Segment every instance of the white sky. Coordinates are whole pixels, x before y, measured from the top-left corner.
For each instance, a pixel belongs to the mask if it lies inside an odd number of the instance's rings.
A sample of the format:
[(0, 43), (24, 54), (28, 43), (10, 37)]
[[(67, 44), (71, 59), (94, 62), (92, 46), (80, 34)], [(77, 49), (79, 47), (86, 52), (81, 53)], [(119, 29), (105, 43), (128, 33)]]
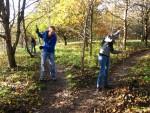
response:
[[(38, 0), (26, 0), (26, 6), (29, 6), (29, 7), (28, 7), (25, 9), (25, 15), (26, 15), (32, 12), (34, 10), (35, 7), (35, 3), (34, 4), (32, 4), (34, 2)], [(13, 4), (12, 4), (12, 0), (10, 0), (10, 11), (11, 11), (11, 19), (13, 17), (13, 14), (14, 14), (14, 10), (13, 10)], [(19, 12), (17, 11), (18, 10), (18, 2), (19, 0), (13, 0), (14, 1), (15, 11), (16, 11), (16, 13)], [(23, 0), (21, 0), (21, 6), (20, 7), (22, 6), (22, 2), (23, 2)], [(31, 3), (32, 5), (30, 5)], [(30, 6), (29, 6), (30, 5)]]
[(115, 7), (115, 5), (119, 5), (122, 4), (123, 1), (121, 0), (104, 0), (100, 3), (102, 4), (99, 4), (98, 9), (99, 11), (103, 11), (107, 10), (111, 11), (110, 10)]

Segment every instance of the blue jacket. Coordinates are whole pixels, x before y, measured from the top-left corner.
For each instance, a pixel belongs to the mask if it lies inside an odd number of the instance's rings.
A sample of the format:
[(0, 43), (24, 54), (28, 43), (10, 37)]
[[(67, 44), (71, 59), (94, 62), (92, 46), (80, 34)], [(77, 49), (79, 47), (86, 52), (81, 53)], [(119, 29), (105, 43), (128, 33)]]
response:
[(44, 42), (43, 49), (45, 52), (54, 53), (55, 51), (55, 47), (57, 39), (57, 37), (55, 33), (52, 33), (51, 37), (49, 39), (48, 35), (48, 31), (46, 31), (42, 33), (38, 32), (37, 33), (39, 37), (43, 39)]

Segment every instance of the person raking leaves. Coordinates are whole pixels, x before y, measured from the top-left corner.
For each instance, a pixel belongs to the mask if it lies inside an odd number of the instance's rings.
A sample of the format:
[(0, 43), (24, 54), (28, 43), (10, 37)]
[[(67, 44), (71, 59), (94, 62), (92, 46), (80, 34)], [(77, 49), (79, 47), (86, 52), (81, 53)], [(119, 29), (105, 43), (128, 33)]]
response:
[(55, 27), (53, 26), (48, 27), (48, 29), (44, 32), (39, 32), (39, 30), (37, 26), (36, 27), (36, 32), (40, 38), (43, 38), (41, 39), (45, 42), (44, 43), (43, 45), (39, 47), (42, 50), (41, 55), (41, 66), (40, 77), (39, 79), (40, 81), (45, 80), (45, 66), (47, 58), (49, 61), (49, 66), (51, 66), (49, 72), (51, 76), (52, 80), (56, 80), (56, 74), (55, 59), (55, 48), (57, 40), (57, 37), (55, 31)]
[(118, 30), (114, 31), (116, 32), (111, 33), (104, 38), (102, 42), (98, 57), (98, 59), (100, 66), (100, 70), (97, 80), (97, 91), (99, 91), (103, 89), (104, 88), (111, 88), (108, 84), (108, 75), (109, 71), (110, 59), (110, 53), (115, 54), (121, 53), (121, 51), (118, 51), (114, 50), (113, 45), (115, 41), (119, 36), (120, 32), (119, 28)]

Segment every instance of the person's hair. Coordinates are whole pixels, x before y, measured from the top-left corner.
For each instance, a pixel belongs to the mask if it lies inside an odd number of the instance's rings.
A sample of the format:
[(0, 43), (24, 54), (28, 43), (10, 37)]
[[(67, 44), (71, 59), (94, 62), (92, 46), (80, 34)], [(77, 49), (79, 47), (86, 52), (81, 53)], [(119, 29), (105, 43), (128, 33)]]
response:
[(53, 30), (54, 32), (56, 30), (54, 26), (50, 26)]

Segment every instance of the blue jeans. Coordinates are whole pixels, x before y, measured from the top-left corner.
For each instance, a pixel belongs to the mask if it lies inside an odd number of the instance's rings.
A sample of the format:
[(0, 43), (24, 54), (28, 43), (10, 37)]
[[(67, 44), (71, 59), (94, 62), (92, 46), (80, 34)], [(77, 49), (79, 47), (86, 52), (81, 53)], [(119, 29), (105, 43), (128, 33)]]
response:
[(54, 79), (56, 78), (55, 72), (56, 73), (55, 63), (54, 58), (55, 57), (54, 53), (50, 53), (48, 52), (42, 51), (41, 56), (41, 68), (40, 79), (43, 79), (44, 78), (45, 70), (45, 65), (48, 58), (48, 61), (50, 68), (49, 72), (53, 80)]
[(107, 86), (108, 85), (107, 81), (108, 77), (109, 67), (110, 61), (109, 57), (103, 55), (99, 55), (98, 59), (100, 64), (100, 70), (97, 80), (97, 88), (104, 86)]

